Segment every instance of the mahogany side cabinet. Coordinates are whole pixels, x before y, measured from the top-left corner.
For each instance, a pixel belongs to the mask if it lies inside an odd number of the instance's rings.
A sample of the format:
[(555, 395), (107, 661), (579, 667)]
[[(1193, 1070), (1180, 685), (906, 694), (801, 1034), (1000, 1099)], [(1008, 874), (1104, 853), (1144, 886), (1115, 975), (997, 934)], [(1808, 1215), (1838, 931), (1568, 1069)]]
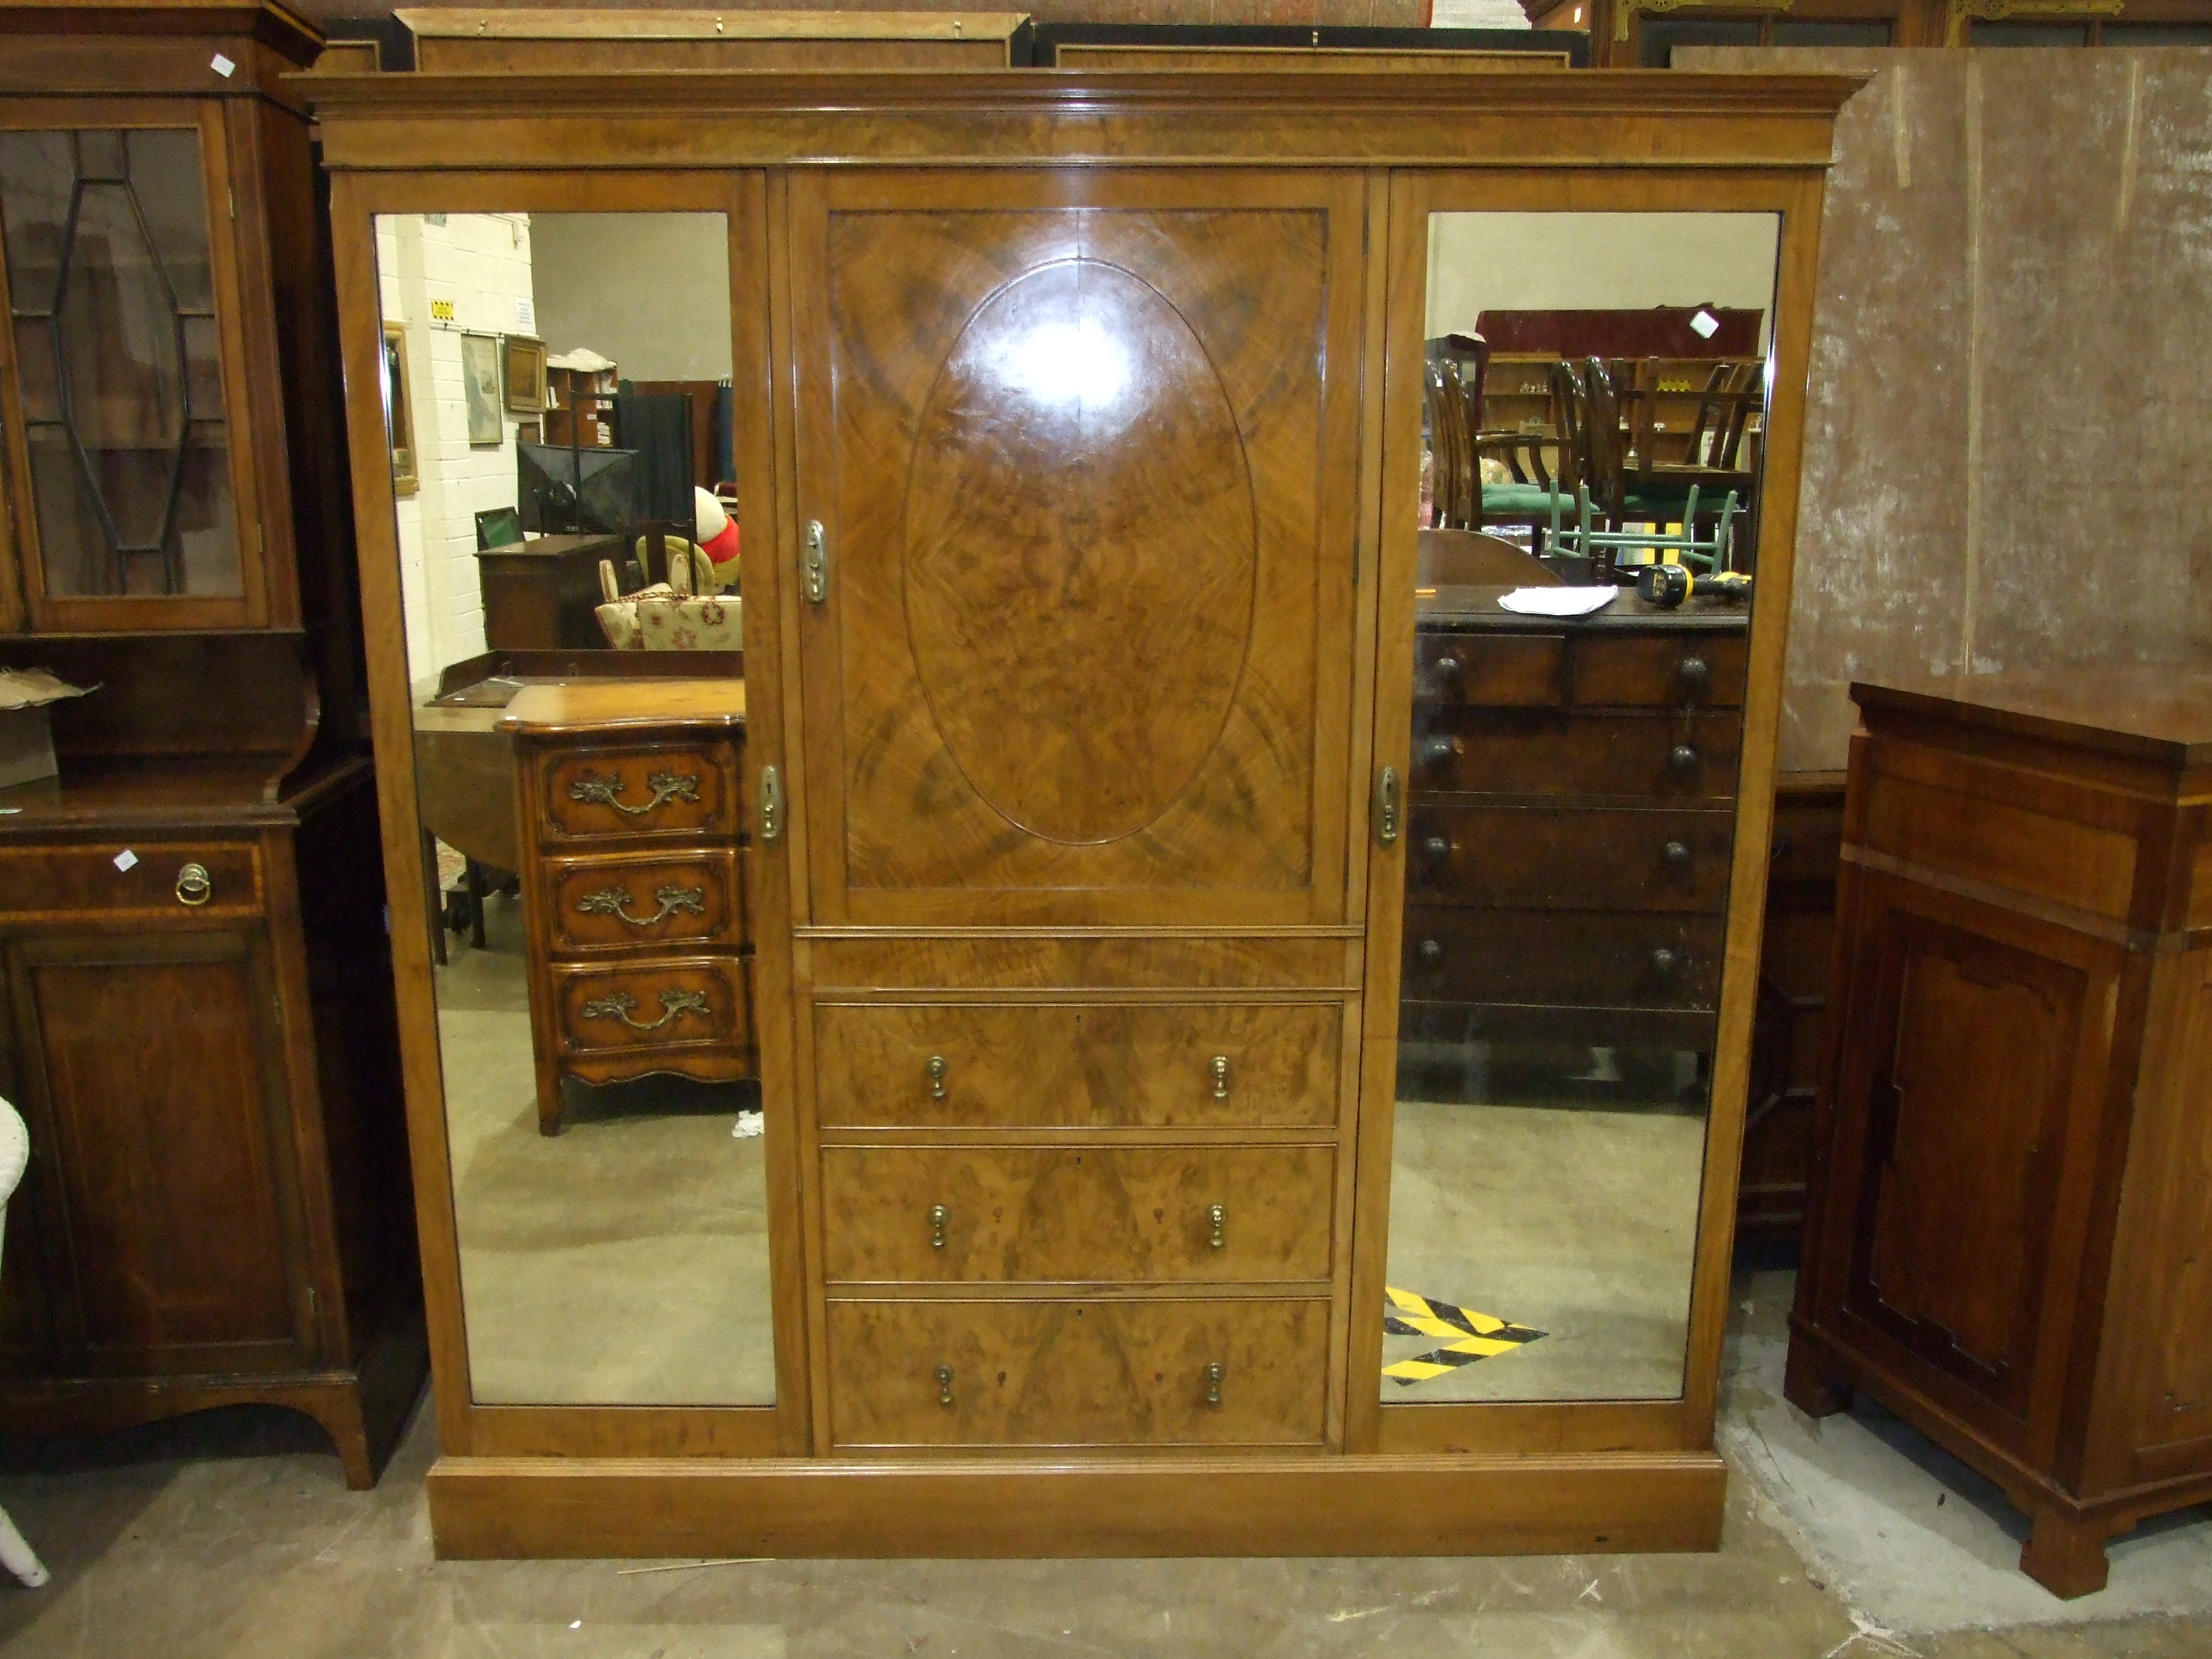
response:
[(2059, 1595), (2081, 1595), (2106, 1583), (2106, 1540), (2148, 1516), (2212, 1495), (2212, 677), (2160, 667), (1853, 685), (1863, 718), (1850, 755), (1827, 1049), (1816, 1108), (1816, 1163), (1788, 1360), (1787, 1397), (1815, 1417), (1842, 1410), (1859, 1389), (1994, 1480), (2034, 1522), (2021, 1567)]

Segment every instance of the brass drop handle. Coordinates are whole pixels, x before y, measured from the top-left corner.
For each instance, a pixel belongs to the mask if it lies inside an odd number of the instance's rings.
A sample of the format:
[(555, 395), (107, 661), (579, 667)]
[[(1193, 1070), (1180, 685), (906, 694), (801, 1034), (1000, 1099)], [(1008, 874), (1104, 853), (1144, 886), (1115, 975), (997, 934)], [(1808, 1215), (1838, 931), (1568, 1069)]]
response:
[(1224, 1365), (1217, 1361), (1206, 1364), (1204, 1371), (1206, 1384), (1206, 1403), (1210, 1407), (1218, 1407), (1222, 1402), (1222, 1386), (1224, 1372)]
[(1226, 1101), (1230, 1097), (1230, 1059), (1224, 1054), (1216, 1054), (1211, 1060), (1209, 1070), (1212, 1085), (1212, 1097), (1218, 1101)]
[(1432, 968), (1440, 965), (1444, 959), (1445, 952), (1444, 947), (1440, 940), (1434, 939), (1425, 939), (1419, 942), (1417, 953), (1420, 963), (1425, 966)]
[(1668, 767), (1676, 775), (1686, 779), (1694, 775), (1699, 765), (1700, 757), (1698, 750), (1692, 744), (1682, 744), (1674, 746), (1670, 750), (1668, 759)]
[(1679, 840), (1668, 840), (1662, 849), (1662, 860), (1669, 869), (1678, 873), (1687, 871), (1692, 860), (1692, 850), (1685, 842)]
[(932, 1099), (942, 1100), (947, 1097), (946, 1080), (949, 1065), (943, 1055), (932, 1055), (927, 1060), (925, 1069), (929, 1085), (929, 1095)]
[(211, 878), (206, 868), (198, 862), (188, 862), (179, 868), (174, 884), (175, 896), (185, 906), (196, 907), (206, 904), (213, 896)]
[(932, 1231), (931, 1248), (940, 1250), (945, 1248), (951, 1211), (942, 1203), (933, 1205), (927, 1213)]
[(953, 1370), (949, 1365), (941, 1364), (937, 1367), (934, 1374), (939, 1388), (939, 1400), (940, 1406), (949, 1408), (954, 1405), (952, 1389)]
[(568, 791), (570, 799), (582, 804), (603, 805), (626, 816), (637, 817), (653, 812), (672, 799), (699, 804), (699, 776), (664, 772), (651, 774), (646, 781), (652, 797), (641, 805), (626, 805), (620, 798), (627, 787), (620, 773), (605, 776), (587, 772), (571, 783)]
[(1220, 1249), (1225, 1247), (1225, 1206), (1218, 1202), (1210, 1206), (1207, 1213), (1210, 1228), (1209, 1243), (1212, 1249)]

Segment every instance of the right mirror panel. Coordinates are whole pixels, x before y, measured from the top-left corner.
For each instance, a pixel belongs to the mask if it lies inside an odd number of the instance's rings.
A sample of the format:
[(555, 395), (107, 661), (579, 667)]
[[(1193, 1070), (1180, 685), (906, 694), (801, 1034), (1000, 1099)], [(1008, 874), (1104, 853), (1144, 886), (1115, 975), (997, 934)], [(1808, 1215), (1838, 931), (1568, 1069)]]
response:
[(1769, 214), (1449, 213), (1431, 218), (1404, 949), (1382, 1392), (1384, 1402), (1673, 1398), (1681, 1394), (1729, 882), (1779, 219)]

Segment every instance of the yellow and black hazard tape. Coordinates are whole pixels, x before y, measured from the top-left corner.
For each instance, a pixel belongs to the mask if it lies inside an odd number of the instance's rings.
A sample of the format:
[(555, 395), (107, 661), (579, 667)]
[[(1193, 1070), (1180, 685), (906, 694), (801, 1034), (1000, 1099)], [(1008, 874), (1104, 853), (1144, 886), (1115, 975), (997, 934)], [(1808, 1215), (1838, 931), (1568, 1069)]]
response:
[(1384, 1365), (1382, 1373), (1405, 1387), (1435, 1378), (1480, 1359), (1510, 1352), (1545, 1336), (1547, 1333), (1511, 1323), (1486, 1314), (1386, 1285), (1386, 1296), (1392, 1305), (1384, 1310), (1386, 1335), (1424, 1335), (1443, 1340), (1445, 1346), (1419, 1356)]

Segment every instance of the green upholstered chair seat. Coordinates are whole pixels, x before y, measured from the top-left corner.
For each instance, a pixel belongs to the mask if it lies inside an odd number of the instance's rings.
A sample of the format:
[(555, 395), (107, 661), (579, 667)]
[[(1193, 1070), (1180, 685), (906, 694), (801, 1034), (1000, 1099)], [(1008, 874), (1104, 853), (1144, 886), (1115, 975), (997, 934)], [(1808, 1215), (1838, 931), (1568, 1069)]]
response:
[[(1540, 484), (1512, 483), (1500, 484), (1486, 482), (1481, 485), (1481, 508), (1484, 518), (1548, 518), (1555, 492)], [(1559, 516), (1563, 524), (1576, 520), (1578, 509), (1575, 497), (1571, 495), (1558, 494)]]

